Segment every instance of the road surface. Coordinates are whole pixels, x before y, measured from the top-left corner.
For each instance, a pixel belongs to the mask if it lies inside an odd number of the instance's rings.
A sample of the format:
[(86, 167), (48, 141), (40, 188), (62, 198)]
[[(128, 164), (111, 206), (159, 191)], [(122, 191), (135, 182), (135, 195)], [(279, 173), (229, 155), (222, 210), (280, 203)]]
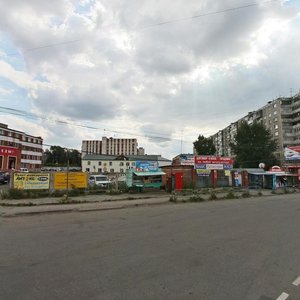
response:
[(243, 300), (300, 299), (300, 194), (241, 200), (233, 200), (198, 203), (175, 204), (107, 211), (0, 218), (0, 299), (10, 300), (85, 299), (173, 299), (218, 299)]

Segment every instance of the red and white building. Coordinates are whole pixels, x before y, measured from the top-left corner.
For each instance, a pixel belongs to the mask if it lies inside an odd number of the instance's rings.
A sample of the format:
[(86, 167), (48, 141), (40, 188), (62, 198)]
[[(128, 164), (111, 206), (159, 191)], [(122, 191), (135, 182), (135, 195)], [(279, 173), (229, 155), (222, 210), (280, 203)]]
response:
[(9, 128), (7, 124), (0, 123), (0, 170), (7, 170), (14, 169), (18, 170), (21, 168), (26, 168), (31, 171), (39, 171), (41, 167), (42, 163), (43, 143), (43, 139), (40, 137), (33, 136), (20, 131)]

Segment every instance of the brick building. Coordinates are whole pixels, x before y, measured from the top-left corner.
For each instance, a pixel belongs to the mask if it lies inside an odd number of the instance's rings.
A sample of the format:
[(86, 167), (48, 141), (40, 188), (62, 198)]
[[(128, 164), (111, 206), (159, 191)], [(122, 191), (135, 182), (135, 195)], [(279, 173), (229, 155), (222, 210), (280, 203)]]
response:
[(33, 136), (20, 131), (9, 128), (7, 124), (0, 123), (0, 169), (3, 170), (15, 169), (18, 170), (21, 168), (26, 168), (32, 171), (36, 171), (40, 170), (42, 163), (43, 139), (40, 137)]

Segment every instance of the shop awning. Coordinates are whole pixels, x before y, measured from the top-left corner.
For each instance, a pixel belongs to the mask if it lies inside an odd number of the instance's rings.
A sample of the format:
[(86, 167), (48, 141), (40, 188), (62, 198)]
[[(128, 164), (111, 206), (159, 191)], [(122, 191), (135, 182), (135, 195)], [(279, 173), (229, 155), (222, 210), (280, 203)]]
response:
[(141, 172), (134, 171), (133, 173), (138, 176), (159, 176), (167, 174), (161, 171), (157, 171)]

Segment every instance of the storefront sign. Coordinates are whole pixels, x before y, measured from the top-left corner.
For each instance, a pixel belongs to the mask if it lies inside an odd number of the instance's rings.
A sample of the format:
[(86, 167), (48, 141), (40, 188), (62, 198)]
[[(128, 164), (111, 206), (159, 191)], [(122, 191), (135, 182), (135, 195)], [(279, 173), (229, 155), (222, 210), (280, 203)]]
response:
[(205, 177), (210, 176), (211, 172), (211, 170), (199, 169), (197, 169), (196, 172), (198, 176), (200, 176)]
[(195, 170), (200, 169), (219, 170), (231, 170), (233, 167), (233, 159), (229, 158), (230, 157), (210, 156), (195, 156)]
[(0, 155), (3, 156), (18, 156), (19, 149), (11, 147), (1, 146), (0, 147)]
[(83, 172), (69, 172), (68, 174), (65, 172), (60, 172), (58, 173), (54, 173), (54, 186), (53, 186), (55, 190), (63, 190), (67, 189), (67, 181), (68, 183), (68, 188), (71, 189), (80, 188), (82, 189), (87, 188), (87, 174)]
[(49, 189), (50, 179), (50, 174), (46, 173), (14, 173), (13, 187), (16, 189), (35, 190), (45, 189)]
[(149, 172), (158, 171), (158, 162), (156, 161), (136, 161), (135, 167), (135, 171), (138, 172)]

